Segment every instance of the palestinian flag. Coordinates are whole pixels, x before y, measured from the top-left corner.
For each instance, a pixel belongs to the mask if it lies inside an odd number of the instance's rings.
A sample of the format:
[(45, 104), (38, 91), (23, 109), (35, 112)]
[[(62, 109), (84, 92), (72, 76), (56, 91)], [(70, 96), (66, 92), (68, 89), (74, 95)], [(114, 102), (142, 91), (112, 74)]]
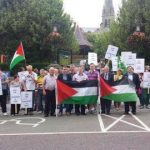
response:
[(79, 83), (80, 82), (71, 81), (67, 82), (66, 80), (65, 82), (63, 81), (57, 80), (56, 83), (56, 92), (57, 100), (58, 104), (89, 104), (93, 104), (97, 103), (98, 95), (98, 81), (96, 80), (87, 81), (83, 81)]
[(25, 58), (25, 57), (22, 43), (21, 42), (17, 49), (12, 60), (10, 64), (10, 70), (11, 70), (20, 62), (26, 59)]
[(101, 76), (100, 79), (100, 83), (101, 97), (103, 97), (105, 99), (112, 100), (116, 102), (127, 102), (136, 101), (138, 100), (138, 96), (137, 96), (135, 88), (132, 83), (131, 81), (130, 81), (126, 78), (124, 78), (119, 81), (114, 82), (114, 85), (112, 86), (108, 85), (102, 78)]
[(122, 70), (122, 71), (124, 75), (127, 71), (127, 68), (124, 63), (118, 55), (118, 68)]

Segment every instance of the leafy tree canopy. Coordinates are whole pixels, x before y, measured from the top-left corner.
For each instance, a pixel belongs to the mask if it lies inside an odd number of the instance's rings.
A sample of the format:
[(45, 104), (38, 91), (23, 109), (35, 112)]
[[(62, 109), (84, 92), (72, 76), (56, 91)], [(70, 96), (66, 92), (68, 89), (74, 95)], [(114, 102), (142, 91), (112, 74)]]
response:
[[(63, 4), (62, 0), (0, 0), (0, 39), (1, 43), (0, 44), (0, 48), (9, 58), (11, 60), (15, 50), (20, 41), (24, 42), (23, 43), (28, 63), (33, 62), (50, 62), (54, 57), (59, 49), (72, 50), (76, 50), (77, 46), (76, 41), (74, 35), (74, 30), (73, 23), (69, 16), (63, 12)], [(59, 36), (53, 37), (53, 27), (56, 26), (58, 30)]]

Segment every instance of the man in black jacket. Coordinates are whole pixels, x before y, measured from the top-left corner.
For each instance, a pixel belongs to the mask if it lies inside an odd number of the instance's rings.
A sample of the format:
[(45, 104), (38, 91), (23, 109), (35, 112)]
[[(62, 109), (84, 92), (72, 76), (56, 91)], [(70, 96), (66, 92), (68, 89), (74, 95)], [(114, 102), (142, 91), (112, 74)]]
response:
[[(105, 81), (107, 84), (112, 85), (113, 81), (114, 81), (113, 78), (113, 74), (109, 71), (109, 67), (107, 66), (106, 65), (103, 69), (103, 74), (102, 72), (101, 76)], [(101, 98), (101, 113), (104, 114), (105, 113), (109, 115), (110, 113), (111, 104), (111, 100), (106, 100), (108, 99)]]
[[(128, 66), (127, 69), (127, 73), (123, 76), (126, 78), (128, 78), (128, 81), (130, 85), (135, 87), (135, 89), (138, 89), (140, 86), (140, 80), (138, 74), (134, 73), (134, 70), (132, 66)], [(132, 113), (135, 114), (136, 114), (136, 102), (127, 102), (123, 103), (125, 104), (125, 114), (128, 114), (129, 112), (129, 107), (130, 105), (132, 109)]]
[[(57, 79), (61, 81), (72, 81), (72, 77), (71, 76), (68, 72), (68, 68), (64, 66), (62, 70), (62, 73), (58, 75), (58, 78)], [(71, 114), (71, 111), (72, 107), (71, 109), (72, 105), (71, 104), (67, 104), (65, 105), (66, 109), (66, 114), (69, 115)], [(59, 115), (62, 116), (63, 112), (63, 106), (64, 105), (60, 104)]]

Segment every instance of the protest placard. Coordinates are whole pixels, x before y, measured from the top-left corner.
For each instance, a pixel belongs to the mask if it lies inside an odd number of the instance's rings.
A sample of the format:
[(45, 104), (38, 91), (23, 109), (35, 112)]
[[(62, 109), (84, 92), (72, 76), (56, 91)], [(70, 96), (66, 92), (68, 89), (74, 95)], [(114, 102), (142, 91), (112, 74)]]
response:
[(117, 71), (118, 69), (118, 57), (113, 57), (112, 60), (112, 71)]
[(21, 92), (20, 87), (18, 87), (10, 86), (10, 103), (13, 104), (21, 104)]
[(27, 91), (25, 92), (21, 92), (21, 100), (22, 100), (21, 104), (21, 108), (32, 108), (32, 92), (31, 91)]
[(146, 88), (150, 88), (150, 72), (144, 72), (143, 81), (143, 87)]
[(108, 47), (107, 51), (105, 55), (105, 58), (109, 60), (112, 60), (113, 57), (115, 57), (118, 51), (118, 47), (112, 45), (108, 45)]
[(145, 63), (145, 59), (136, 59), (136, 62), (134, 70), (135, 70), (135, 73), (144, 73), (145, 68), (144, 70)]
[(88, 53), (88, 64), (94, 63), (93, 64), (97, 65), (97, 54), (95, 53)]
[(131, 67), (135, 68), (136, 62), (136, 53), (130, 53), (132, 54), (127, 54), (126, 56), (125, 63), (127, 67), (129, 66), (133, 66)]

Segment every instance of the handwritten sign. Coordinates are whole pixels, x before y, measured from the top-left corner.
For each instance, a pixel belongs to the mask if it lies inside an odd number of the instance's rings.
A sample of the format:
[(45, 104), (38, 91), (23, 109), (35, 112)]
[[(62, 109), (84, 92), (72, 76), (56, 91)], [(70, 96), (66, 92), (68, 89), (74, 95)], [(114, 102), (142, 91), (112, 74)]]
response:
[(16, 87), (10, 86), (10, 103), (13, 104), (21, 104), (21, 92), (20, 87)]
[(97, 65), (97, 54), (95, 53), (88, 53), (88, 64), (94, 63), (93, 64)]
[(118, 47), (112, 45), (108, 45), (108, 47), (107, 51), (105, 55), (105, 58), (109, 60), (112, 60), (113, 57), (115, 57), (118, 51)]
[(143, 87), (146, 88), (150, 88), (150, 72), (144, 72), (143, 81)]
[(30, 91), (26, 91), (28, 92), (21, 92), (21, 97), (22, 101), (21, 104), (21, 108), (32, 108), (32, 92)]

